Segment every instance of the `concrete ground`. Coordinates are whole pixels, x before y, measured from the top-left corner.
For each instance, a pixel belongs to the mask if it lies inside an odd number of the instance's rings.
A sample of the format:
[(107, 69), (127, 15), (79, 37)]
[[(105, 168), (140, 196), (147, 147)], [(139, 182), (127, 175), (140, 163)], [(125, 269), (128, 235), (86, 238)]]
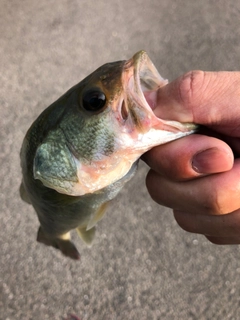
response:
[(0, 171), (1, 181), (0, 202), (1, 206), (0, 245), (1, 250), (0, 271), (0, 320), (63, 320), (70, 314), (76, 315), (82, 320), (121, 320), (126, 319), (155, 320), (159, 319), (173, 320), (240, 319), (240, 246), (214, 246), (201, 236), (186, 233), (178, 227), (170, 210), (153, 203), (145, 188), (146, 167), (142, 164), (137, 175), (120, 194), (103, 220), (99, 223), (96, 240), (92, 248), (87, 248), (74, 234), (74, 239), (81, 253), (81, 262), (70, 261), (55, 250), (39, 244), (35, 240), (39, 223), (32, 208), (20, 200), (18, 190), (21, 179), (19, 152), (23, 138), (29, 126), (39, 113), (69, 88), (103, 63), (131, 57), (136, 51), (143, 49), (147, 51), (162, 75), (170, 80), (191, 69), (218, 70), (240, 70), (240, 2), (231, 0), (210, 1), (156, 0), (88, 1), (82, 0), (40, 1), (32, 0), (16, 1), (2, 0), (0, 14), (1, 35), (0, 40), (1, 59), (0, 88), (0, 126), (1, 160)]

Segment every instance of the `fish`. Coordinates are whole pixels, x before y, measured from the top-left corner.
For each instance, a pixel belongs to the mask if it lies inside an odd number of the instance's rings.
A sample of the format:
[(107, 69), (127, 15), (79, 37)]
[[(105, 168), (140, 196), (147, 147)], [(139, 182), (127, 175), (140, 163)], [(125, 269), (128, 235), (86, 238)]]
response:
[(168, 83), (159, 73), (151, 60), (145, 51), (139, 51), (131, 59), (107, 63), (96, 70), (70, 89), (41, 113), (29, 128), (23, 141), (20, 154), (22, 173), (22, 182), (20, 188), (20, 194), (22, 199), (33, 206), (37, 214), (40, 225), (37, 235), (37, 241), (60, 250), (66, 256), (76, 260), (80, 259), (79, 251), (71, 240), (71, 231), (75, 229), (83, 241), (90, 247), (95, 236), (96, 224), (102, 219), (110, 201), (114, 199), (123, 187), (135, 174), (138, 162), (142, 154), (154, 147), (188, 135), (194, 133), (196, 129), (196, 124), (159, 119), (153, 112), (153, 106), (157, 96), (157, 90)]

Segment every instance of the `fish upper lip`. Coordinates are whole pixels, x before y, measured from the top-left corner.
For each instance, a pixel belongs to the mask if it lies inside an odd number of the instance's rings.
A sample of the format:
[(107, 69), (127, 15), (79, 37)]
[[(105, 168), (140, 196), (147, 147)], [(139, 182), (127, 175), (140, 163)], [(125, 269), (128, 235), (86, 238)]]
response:
[[(153, 114), (153, 110), (156, 105), (156, 97), (158, 88), (162, 87), (168, 83), (168, 81), (162, 78), (154, 65), (150, 59), (145, 51), (139, 51), (129, 60), (125, 64), (124, 77), (123, 81), (125, 94), (123, 99), (120, 103), (120, 110), (122, 119), (126, 121), (129, 115), (129, 109), (134, 105), (138, 108), (143, 109)], [(146, 96), (150, 97), (151, 103), (147, 102)]]
[(168, 81), (162, 78), (158, 71), (149, 57), (146, 52), (142, 50), (136, 53), (133, 57), (135, 67), (134, 68), (134, 78), (135, 90), (145, 108), (149, 109), (153, 109), (154, 105), (150, 105), (146, 99), (145, 94), (149, 93), (154, 92), (156, 93), (158, 89), (168, 83)]

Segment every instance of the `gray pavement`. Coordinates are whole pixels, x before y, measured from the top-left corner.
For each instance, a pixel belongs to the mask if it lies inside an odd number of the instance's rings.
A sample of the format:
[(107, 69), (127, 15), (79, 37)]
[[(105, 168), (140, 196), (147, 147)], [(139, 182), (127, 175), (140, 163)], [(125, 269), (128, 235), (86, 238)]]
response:
[(179, 319), (187, 320), (224, 319), (240, 320), (240, 246), (217, 246), (210, 244), (203, 236), (188, 234), (179, 228), (169, 210), (153, 203), (146, 190), (144, 181), (147, 169), (142, 163), (137, 175), (122, 192), (98, 226), (96, 241), (91, 249), (85, 247), (74, 233), (74, 238), (82, 257), (81, 262), (70, 261), (55, 250), (39, 244), (35, 241), (38, 227), (38, 221), (33, 209), (19, 199), (18, 190), (21, 178), (19, 162), (19, 151), (25, 132), (39, 113), (69, 88), (103, 63), (131, 57), (136, 51), (143, 49), (147, 51), (162, 75), (170, 80), (191, 69), (218, 70), (240, 70), (240, 1), (184, 0), (83, 1), (69, 0), (59, 1), (49, 0), (38, 1), (32, 0), (16, 1), (2, 0), (0, 14), (1, 35), (0, 40), (1, 59), (0, 88), (0, 127), (1, 158), (0, 173), (1, 180), (0, 203), (1, 208), (0, 243), (1, 252), (0, 271), (0, 320), (22, 320), (65, 319), (70, 312), (83, 320), (109, 320), (138, 319), (142, 320)]

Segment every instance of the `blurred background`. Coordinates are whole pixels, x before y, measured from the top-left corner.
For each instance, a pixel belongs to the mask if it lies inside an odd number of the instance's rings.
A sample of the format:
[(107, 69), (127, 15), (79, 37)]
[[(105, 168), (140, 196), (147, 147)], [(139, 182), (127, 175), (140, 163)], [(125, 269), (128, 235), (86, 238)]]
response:
[(66, 91), (103, 63), (130, 58), (135, 52), (142, 49), (146, 50), (163, 77), (171, 80), (192, 69), (215, 70), (240, 70), (240, 2), (231, 0), (203, 0), (199, 1), (187, 0), (121, 0), (104, 1), (80, 0), (43, 1), (29, 0), (16, 1), (2, 0), (0, 15), (1, 34), (0, 39), (1, 65), (0, 82), (0, 172), (1, 182), (0, 201), (1, 219), (0, 230), (1, 234), (0, 243), (1, 256), (0, 265), (0, 320), (67, 319), (68, 314), (77, 315), (81, 320), (166, 319), (228, 319), (239, 320), (240, 296), (240, 246), (217, 246), (209, 243), (203, 236), (186, 233), (178, 227), (170, 210), (154, 203), (146, 191), (145, 178), (148, 168), (141, 163), (138, 173), (113, 203), (106, 216), (98, 225), (96, 240), (92, 248), (88, 249), (74, 233), (74, 240), (81, 254), (81, 262), (75, 262), (62, 256), (58, 251), (39, 244), (35, 240), (39, 224), (33, 208), (20, 200), (18, 190), (21, 179), (19, 152), (24, 135), (32, 122), (39, 113)]

